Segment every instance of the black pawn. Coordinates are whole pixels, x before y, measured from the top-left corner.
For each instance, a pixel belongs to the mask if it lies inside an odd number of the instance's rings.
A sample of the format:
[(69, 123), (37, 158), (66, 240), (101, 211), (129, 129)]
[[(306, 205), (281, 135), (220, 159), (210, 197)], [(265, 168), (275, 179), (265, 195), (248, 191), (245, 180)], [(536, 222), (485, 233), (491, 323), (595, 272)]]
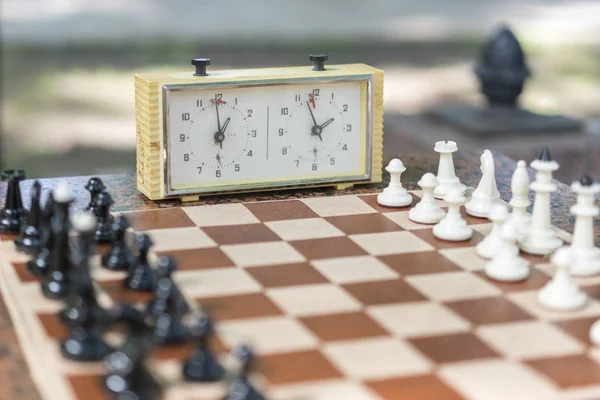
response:
[(148, 261), (148, 254), (149, 250), (153, 244), (149, 236), (145, 234), (141, 234), (136, 236), (134, 247), (138, 252), (138, 254), (129, 270), (129, 273), (124, 282), (125, 287), (132, 290), (144, 292), (151, 292), (154, 285), (154, 280), (153, 271)]
[(106, 192), (102, 192), (97, 195), (95, 204), (97, 208), (96, 213), (98, 220), (95, 235), (95, 239), (96, 243), (108, 243), (113, 241), (114, 237), (114, 233), (112, 229), (112, 218), (110, 212), (110, 208), (114, 203), (110, 194)]
[(594, 184), (594, 180), (589, 175), (585, 174), (580, 178), (580, 180), (579, 181), (582, 186), (588, 187), (593, 185)]
[(92, 177), (88, 182), (84, 188), (90, 193), (90, 200), (88, 205), (85, 209), (93, 212), (97, 217), (97, 208), (96, 203), (97, 197), (100, 193), (104, 192), (106, 188), (102, 181), (99, 177)]
[(204, 314), (192, 329), (192, 334), (197, 340), (198, 347), (185, 362), (183, 366), (183, 375), (185, 380), (196, 382), (215, 382), (223, 379), (225, 372), (223, 366), (219, 363), (209, 347), (209, 340), (213, 333), (213, 322)]
[(14, 241), (18, 249), (23, 252), (32, 255), (38, 254), (41, 244), (41, 235), (40, 230), (41, 226), (42, 213), (40, 201), (41, 195), (41, 184), (36, 180), (32, 186), (31, 193), (31, 206), (27, 218), (26, 224), (21, 227), (21, 236)]
[(251, 372), (254, 367), (255, 361), (254, 355), (251, 349), (247, 346), (243, 346), (235, 350), (235, 353), (242, 365), (239, 374), (230, 387), (227, 395), (224, 400), (265, 400), (265, 397), (256, 390), (249, 381), (249, 377)]
[(539, 160), (542, 161), (548, 162), (552, 161), (548, 147), (544, 147), (539, 157)]
[[(161, 256), (158, 260), (156, 265), (155, 276), (154, 274), (155, 280), (153, 290), (157, 291), (157, 284), (161, 278), (167, 278), (172, 280), (172, 275), (177, 269), (177, 264), (173, 257), (167, 256)], [(171, 302), (170, 306), (172, 310), (180, 315), (187, 314), (190, 310), (189, 305), (181, 293), (176, 285), (173, 285), (171, 289), (171, 294), (169, 300)], [(150, 310), (154, 301), (152, 299), (148, 305), (148, 310)]]
[(114, 238), (110, 251), (102, 257), (102, 266), (110, 270), (121, 271), (128, 270), (132, 263), (133, 254), (126, 243), (126, 232), (129, 227), (129, 224), (126, 218), (122, 216), (117, 216), (112, 223), (113, 238)]
[(175, 344), (182, 343), (188, 340), (190, 336), (190, 332), (187, 326), (182, 322), (185, 314), (178, 311), (176, 307), (182, 300), (181, 295), (174, 282), (169, 277), (163, 277), (158, 282), (155, 288), (153, 297), (148, 307), (148, 312), (152, 319), (156, 321), (155, 326), (156, 336), (162, 338), (161, 342), (167, 344)]
[(41, 240), (40, 249), (35, 258), (27, 262), (27, 269), (35, 276), (39, 277), (44, 276), (49, 267), (53, 246), (54, 236), (51, 227), (50, 222), (54, 214), (55, 205), (54, 204), (53, 192), (50, 192), (47, 199), (43, 210), (42, 211), (42, 217), (40, 223), (40, 232)]
[(20, 182), (26, 178), (23, 170), (8, 170), (0, 173), (0, 180), (4, 181), (8, 180), (8, 184), (4, 208), (0, 210), (0, 233), (9, 233), (16, 234), (20, 233), (21, 226), (25, 223), (25, 219), (27, 213), (23, 206), (20, 186)]

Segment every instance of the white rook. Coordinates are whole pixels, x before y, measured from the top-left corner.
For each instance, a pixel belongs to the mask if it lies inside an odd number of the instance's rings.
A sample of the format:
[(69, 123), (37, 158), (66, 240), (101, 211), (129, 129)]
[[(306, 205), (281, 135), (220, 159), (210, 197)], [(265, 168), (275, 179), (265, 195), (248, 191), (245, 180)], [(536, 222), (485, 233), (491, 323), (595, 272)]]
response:
[(460, 191), (461, 194), (465, 192), (466, 186), (460, 183), (460, 179), (456, 176), (452, 153), (456, 152), (459, 149), (455, 141), (439, 141), (435, 143), (434, 150), (440, 154), (437, 177), (438, 184), (434, 191), (434, 196), (439, 199), (442, 199), (446, 196), (455, 191)]

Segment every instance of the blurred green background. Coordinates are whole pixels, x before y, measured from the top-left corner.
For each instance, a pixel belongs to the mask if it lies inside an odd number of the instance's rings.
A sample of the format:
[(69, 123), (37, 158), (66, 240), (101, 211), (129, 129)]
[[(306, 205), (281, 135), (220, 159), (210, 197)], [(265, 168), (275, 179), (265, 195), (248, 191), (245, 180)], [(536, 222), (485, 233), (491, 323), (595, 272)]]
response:
[(131, 171), (135, 169), (135, 139), (133, 73), (158, 69), (191, 70), (190, 59), (194, 57), (211, 57), (213, 69), (308, 64), (308, 54), (316, 52), (328, 52), (331, 63), (364, 62), (385, 69), (385, 116), (417, 114), (437, 104), (454, 101), (481, 103), (472, 69), (481, 44), (499, 23), (506, 22), (512, 27), (526, 50), (535, 77), (528, 83), (522, 102), (525, 107), (542, 112), (556, 112), (581, 119), (594, 130), (600, 119), (600, 2), (569, 0), (439, 0), (416, 2), (412, 0), (304, 0), (300, 2), (268, 0), (171, 1), (148, 0), (4, 0), (2, 6), (2, 111), (0, 139), (0, 161), (2, 167), (25, 168), (30, 178)]

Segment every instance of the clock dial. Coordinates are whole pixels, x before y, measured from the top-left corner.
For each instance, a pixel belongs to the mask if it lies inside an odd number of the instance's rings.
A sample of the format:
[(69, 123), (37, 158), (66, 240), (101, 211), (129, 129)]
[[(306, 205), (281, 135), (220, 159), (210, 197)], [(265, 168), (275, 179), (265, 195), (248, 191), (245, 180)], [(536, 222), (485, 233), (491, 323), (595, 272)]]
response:
[(231, 187), (248, 184), (289, 185), (310, 180), (356, 180), (368, 178), (366, 154), (367, 150), (366, 107), (366, 83), (362, 81), (342, 81), (326, 83), (299, 83), (280, 85), (227, 87), (174, 90), (168, 94), (168, 153), (171, 190), (210, 187)]

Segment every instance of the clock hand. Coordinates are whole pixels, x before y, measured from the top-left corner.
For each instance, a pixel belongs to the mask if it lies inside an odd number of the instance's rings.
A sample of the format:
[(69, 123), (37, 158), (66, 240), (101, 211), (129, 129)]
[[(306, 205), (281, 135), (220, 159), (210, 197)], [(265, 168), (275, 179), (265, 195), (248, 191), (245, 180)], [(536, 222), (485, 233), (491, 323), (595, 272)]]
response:
[(221, 125), (219, 116), (218, 103), (219, 105), (218, 101), (216, 102), (215, 103), (216, 114), (217, 116), (218, 129), (219, 133), (222, 129), (221, 130)]
[(306, 103), (308, 107), (311, 117), (315, 126), (319, 126), (318, 125), (314, 116), (312, 110), (310, 106), (310, 104), (307, 100)]
[(225, 132), (229, 124), (230, 120), (229, 116), (225, 121), (221, 129), (221, 131), (224, 135), (225, 133)]
[(222, 167), (221, 160), (221, 158), (219, 154), (217, 153), (216, 159), (218, 162), (220, 164), (218, 165)]
[(326, 127), (334, 121), (334, 118), (331, 118), (325, 122), (320, 126), (321, 128), (321, 129)]

